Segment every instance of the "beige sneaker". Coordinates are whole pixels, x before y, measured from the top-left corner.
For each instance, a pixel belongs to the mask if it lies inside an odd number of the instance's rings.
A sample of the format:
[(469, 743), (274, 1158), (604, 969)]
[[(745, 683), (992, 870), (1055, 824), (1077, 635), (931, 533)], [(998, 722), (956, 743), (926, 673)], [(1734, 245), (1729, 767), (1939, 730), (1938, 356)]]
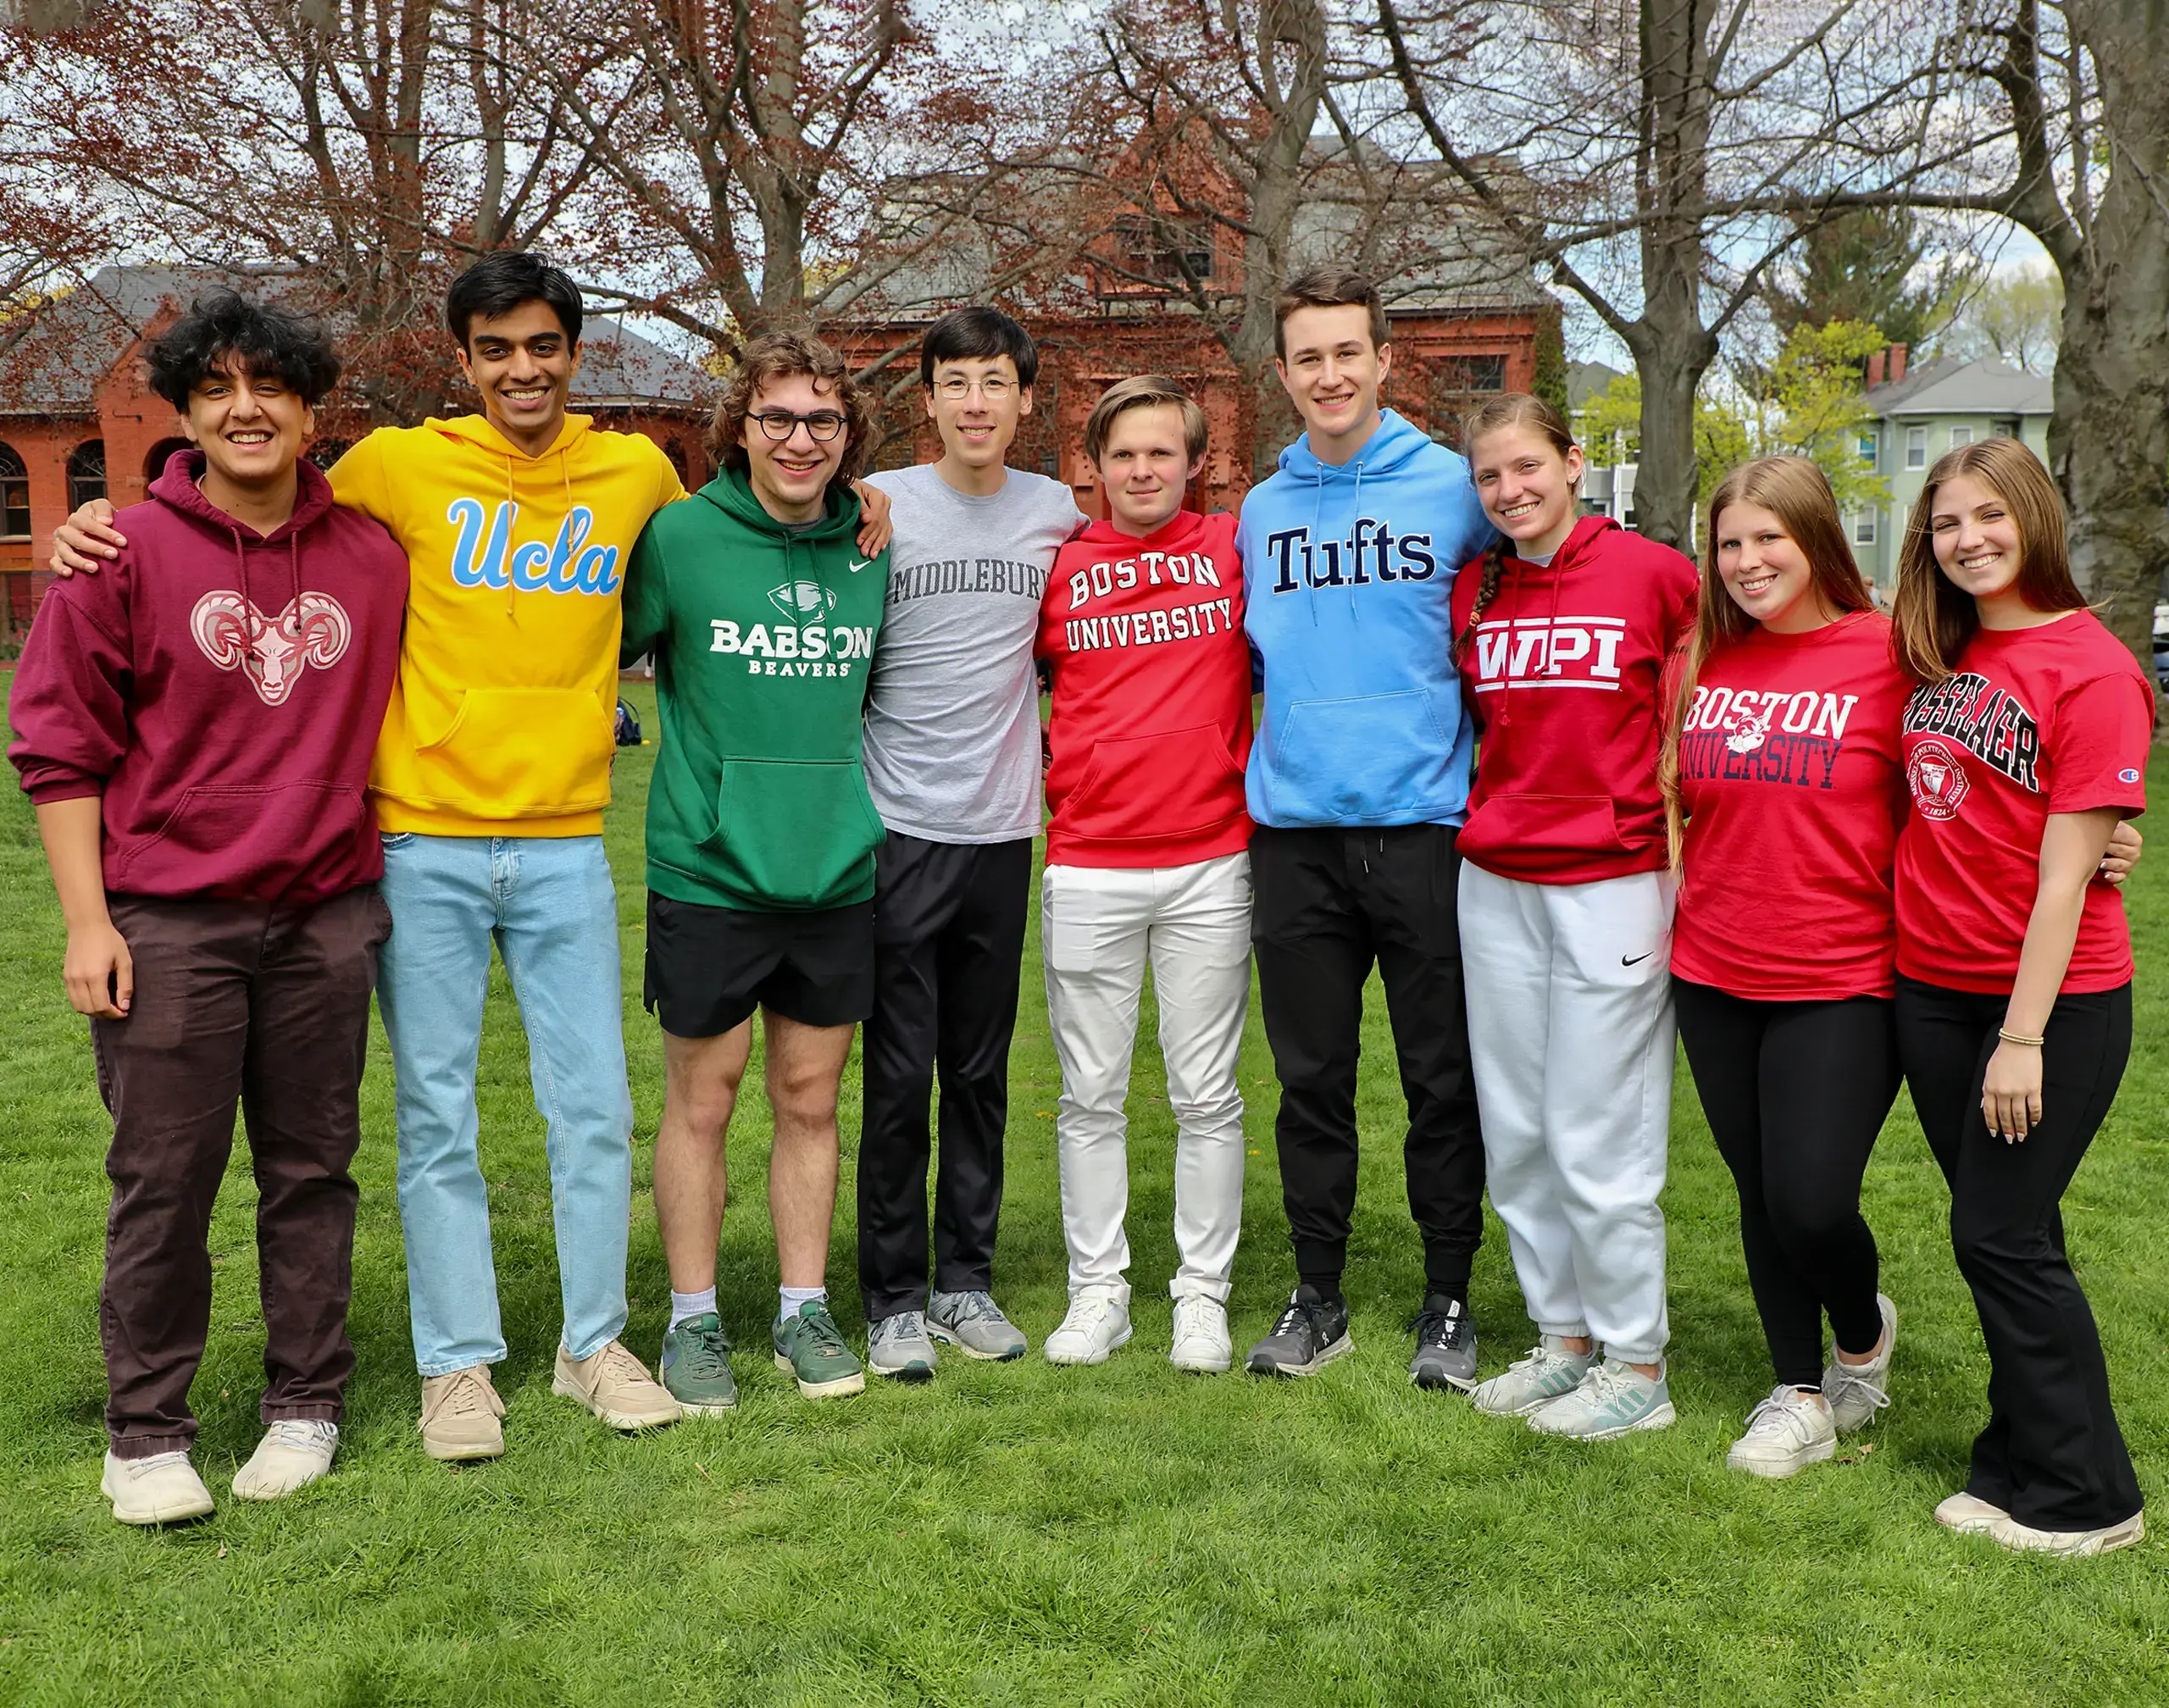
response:
[(630, 1431), (669, 1424), (680, 1420), (681, 1408), (666, 1389), (654, 1380), (641, 1361), (619, 1341), (613, 1340), (586, 1359), (574, 1361), (561, 1345), (558, 1351), (552, 1387), (555, 1393), (574, 1399), (610, 1427)]
[(184, 1450), (175, 1450), (138, 1459), (122, 1460), (108, 1450), (104, 1460), (100, 1490), (111, 1500), (114, 1517), (123, 1523), (147, 1526), (206, 1517), (214, 1511), (214, 1500)]
[(2052, 1532), (2026, 1526), (2005, 1515), (1990, 1522), (1983, 1533), (2000, 1546), (2014, 1551), (2038, 1551), (2064, 1557), (2092, 1556), (2135, 1544), (2146, 1535), (2143, 1513), (2136, 1513), (2116, 1524), (2083, 1531)]
[(1994, 1524), (2010, 1521), (2008, 1511), (1962, 1490), (1946, 1498), (1934, 1509), (1934, 1522), (1961, 1534), (1986, 1533)]
[(501, 1456), (505, 1447), (499, 1419), (504, 1415), (504, 1405), (495, 1391), (487, 1365), (478, 1365), (445, 1375), (423, 1378), (420, 1428), (425, 1453), (433, 1459), (448, 1462)]
[(329, 1473), (336, 1448), (339, 1428), (325, 1420), (283, 1418), (272, 1421), (251, 1459), (235, 1477), (232, 1491), (237, 1499), (271, 1501), (292, 1493)]

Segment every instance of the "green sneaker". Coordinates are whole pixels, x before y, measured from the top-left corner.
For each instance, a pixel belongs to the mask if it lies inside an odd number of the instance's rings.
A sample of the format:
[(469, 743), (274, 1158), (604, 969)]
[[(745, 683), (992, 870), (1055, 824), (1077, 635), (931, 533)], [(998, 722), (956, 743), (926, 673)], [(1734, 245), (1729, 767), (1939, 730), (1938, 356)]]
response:
[(735, 1378), (729, 1361), (731, 1347), (716, 1312), (701, 1314), (666, 1332), (657, 1370), (663, 1385), (688, 1416), (718, 1416), (735, 1410), (737, 1397)]
[(773, 1331), (775, 1366), (795, 1375), (801, 1395), (809, 1400), (861, 1393), (865, 1384), (863, 1367), (846, 1345), (824, 1302), (808, 1300), (794, 1317), (778, 1319)]

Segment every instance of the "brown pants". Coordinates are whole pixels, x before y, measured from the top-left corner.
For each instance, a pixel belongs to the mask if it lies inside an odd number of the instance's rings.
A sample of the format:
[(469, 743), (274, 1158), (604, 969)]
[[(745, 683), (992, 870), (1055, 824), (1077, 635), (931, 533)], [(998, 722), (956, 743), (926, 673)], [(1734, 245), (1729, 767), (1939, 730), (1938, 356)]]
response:
[(236, 1102), (243, 1112), (259, 1195), (257, 1224), (267, 1382), (261, 1417), (338, 1420), (354, 1358), (346, 1332), (358, 1189), (348, 1170), (359, 1141), (358, 1097), (378, 951), (391, 931), (390, 912), (371, 885), (313, 906), (112, 896), (109, 912), (135, 962), (135, 997), (127, 1019), (92, 1023), (100, 1090), (115, 1124), (106, 1168), (114, 1186), (99, 1317), (110, 1390), (106, 1418), (114, 1453), (130, 1459), (190, 1446), (198, 1429), (186, 1396), (204, 1350), (213, 1297), (208, 1227), (232, 1146)]

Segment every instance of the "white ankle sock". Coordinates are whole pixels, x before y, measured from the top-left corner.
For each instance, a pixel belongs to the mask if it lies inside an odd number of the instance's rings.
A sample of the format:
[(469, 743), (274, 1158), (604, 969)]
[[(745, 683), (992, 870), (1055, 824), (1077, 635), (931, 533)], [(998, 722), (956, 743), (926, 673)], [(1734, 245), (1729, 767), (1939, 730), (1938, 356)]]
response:
[(779, 1320), (797, 1315), (802, 1305), (810, 1301), (825, 1304), (827, 1298), (826, 1287), (796, 1288), (784, 1286), (779, 1288)]
[(717, 1295), (715, 1287), (696, 1293), (671, 1292), (671, 1315), (668, 1328), (674, 1330), (693, 1317), (717, 1312)]

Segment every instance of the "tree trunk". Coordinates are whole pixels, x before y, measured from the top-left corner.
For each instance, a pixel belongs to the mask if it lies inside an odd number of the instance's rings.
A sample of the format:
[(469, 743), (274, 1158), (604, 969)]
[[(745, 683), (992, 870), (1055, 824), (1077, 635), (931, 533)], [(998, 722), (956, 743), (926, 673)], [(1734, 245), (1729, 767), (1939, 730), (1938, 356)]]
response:
[(2049, 441), (2050, 461), (2072, 510), (2072, 563), (2076, 577), (2113, 632), (2133, 651), (2152, 681), (2152, 614), (2169, 562), (2169, 81), (2162, 76), (2158, 45), (2169, 28), (2164, 0), (2070, 0), (2066, 10), (2074, 35), (2091, 52), (2100, 80), (2110, 175), (2083, 241), (2063, 270), (2066, 297)]

